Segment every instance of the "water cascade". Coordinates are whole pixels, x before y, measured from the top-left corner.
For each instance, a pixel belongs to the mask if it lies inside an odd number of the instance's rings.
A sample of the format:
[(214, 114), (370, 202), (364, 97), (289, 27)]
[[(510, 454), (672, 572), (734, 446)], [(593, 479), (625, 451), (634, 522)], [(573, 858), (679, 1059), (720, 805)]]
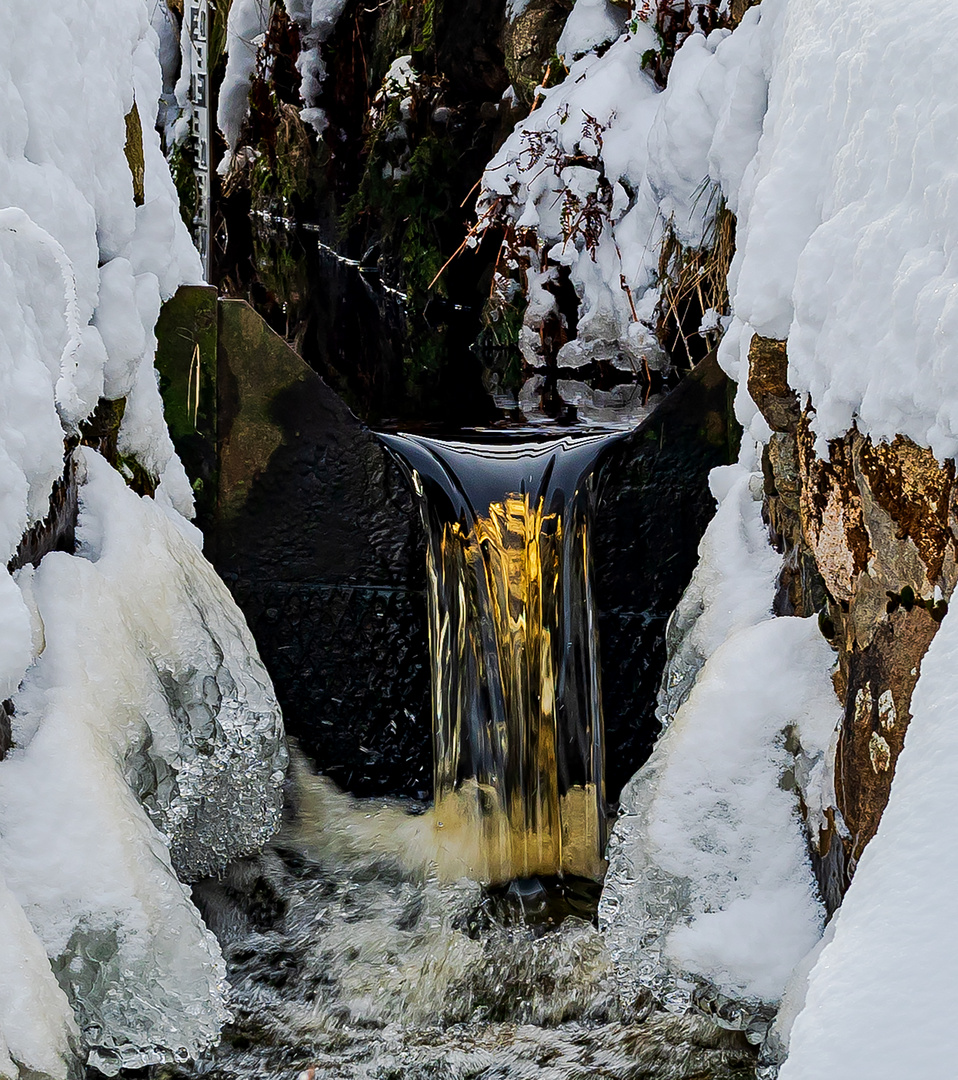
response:
[(381, 436), (409, 478), (418, 499), (427, 537), (427, 566), (434, 744), (434, 819), (442, 870), (491, 882), (541, 875), (569, 874), (600, 878), (606, 834), (603, 774), (603, 733), (596, 616), (590, 581), (590, 545), (594, 466), (616, 434), (566, 435), (562, 438), (493, 433), (449, 442), (410, 434)]

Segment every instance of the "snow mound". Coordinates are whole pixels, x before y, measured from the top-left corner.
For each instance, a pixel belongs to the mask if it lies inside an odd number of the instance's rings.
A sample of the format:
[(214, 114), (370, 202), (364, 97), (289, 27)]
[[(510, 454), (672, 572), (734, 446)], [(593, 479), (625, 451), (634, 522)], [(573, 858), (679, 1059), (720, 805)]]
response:
[(834, 658), (813, 620), (769, 617), (778, 560), (762, 537), (760, 506), (749, 492), (757, 475), (740, 465), (723, 471), (724, 498), (702, 544), (702, 559), (690, 592), (704, 612), (685, 634), (693, 655), (706, 656), (689, 694), (679, 706), (649, 760), (623, 792), (620, 813), (609, 848), (609, 872), (600, 907), (600, 920), (626, 981), (653, 989), (671, 1008), (684, 1010), (702, 985), (734, 1002), (776, 1003), (792, 969), (821, 934), (823, 915), (807, 852), (807, 838), (791, 776), (798, 752), (806, 763), (804, 795), (812, 802), (824, 792), (829, 747), (841, 713), (829, 678)]
[[(0, 701), (13, 700), (15, 748), (0, 765), (0, 1074), (64, 1078), (87, 1048), (101, 1070), (193, 1055), (216, 1038), (224, 1016), (222, 960), (173, 869), (193, 877), (263, 840), (275, 823), (282, 758), (279, 711), (242, 619), (196, 546), (190, 486), (165, 426), (154, 365), (154, 328), (160, 306), (182, 284), (203, 278), (154, 124), (164, 85), (152, 17), (172, 42), (154, 0), (13, 0), (0, 6), (0, 472)], [(156, 502), (137, 498), (104, 460), (87, 450), (75, 459), (86, 474), (80, 556), (55, 551), (38, 566), (8, 572), (24, 532), (47, 518), (54, 482), (73, 476), (74, 460), (64, 454), (101, 398), (126, 398), (119, 438), (120, 454), (134, 457), (158, 482)], [(137, 198), (124, 144), (138, 122), (143, 146), (143, 199)]]
[(119, 475), (92, 450), (81, 450), (81, 505), (78, 555), (54, 552), (18, 576), (43, 648), (15, 697), (14, 750), (0, 768), (0, 870), (54, 963), (98, 1068), (108, 1071), (194, 1057), (218, 1038), (225, 1012), (225, 972), (219, 952), (176, 874), (195, 877), (215, 871), (231, 857), (262, 845), (278, 825), (285, 755), (278, 707), (248, 631), (227, 591), (197, 548), (192, 525), (128, 489)]
[(958, 135), (958, 73), (950, 45), (958, 31), (958, 8), (944, 0), (919, 0), (903, 12), (879, 3), (834, 4), (824, 0), (785, 4), (772, 0), (783, 11), (771, 74), (767, 115), (759, 150), (740, 193), (739, 246), (731, 278), (735, 315), (753, 331), (789, 341), (789, 382), (802, 394), (810, 394), (815, 407), (814, 429), (823, 440), (842, 435), (854, 423), (875, 439), (904, 434), (944, 458), (958, 455), (958, 375), (952, 360), (958, 324), (958, 178), (950, 148)]
[(949, 1037), (958, 944), (954, 913), (954, 884), (958, 877), (958, 814), (954, 811), (958, 784), (958, 744), (954, 738), (958, 714), (958, 621), (948, 615), (926, 654), (912, 702), (913, 715), (896, 769), (888, 804), (876, 834), (863, 853), (850, 888), (834, 920), (834, 934), (810, 973), (805, 1005), (792, 1027), (789, 1056), (780, 1073), (781, 1080), (821, 1080), (858, 1075), (874, 1080), (895, 1080), (907, 1074), (929, 1080), (950, 1080), (955, 1071)]

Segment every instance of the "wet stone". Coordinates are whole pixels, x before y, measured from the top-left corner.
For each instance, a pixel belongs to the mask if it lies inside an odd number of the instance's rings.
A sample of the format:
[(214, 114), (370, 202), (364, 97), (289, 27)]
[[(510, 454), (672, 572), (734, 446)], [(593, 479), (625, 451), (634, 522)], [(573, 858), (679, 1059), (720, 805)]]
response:
[(773, 431), (782, 432), (794, 431), (800, 416), (800, 408), (797, 397), (787, 382), (787, 342), (754, 335), (749, 348), (748, 391)]
[[(336, 394), (245, 304), (231, 300), (220, 304), (219, 359), (220, 491), (216, 518), (206, 532), (208, 553), (245, 614), (282, 703), (287, 730), (338, 784), (358, 794), (390, 793), (422, 797), (433, 790), (425, 587), (425, 539), (410, 488), (373, 434), (346, 407)], [(651, 749), (655, 737), (654, 698), (665, 660), (664, 627), (695, 566), (698, 542), (715, 506), (706, 482), (710, 468), (733, 460), (735, 439), (728, 422), (728, 382), (712, 358), (704, 363), (662, 402), (601, 468), (593, 548), (607, 736), (607, 795), (611, 801)]]

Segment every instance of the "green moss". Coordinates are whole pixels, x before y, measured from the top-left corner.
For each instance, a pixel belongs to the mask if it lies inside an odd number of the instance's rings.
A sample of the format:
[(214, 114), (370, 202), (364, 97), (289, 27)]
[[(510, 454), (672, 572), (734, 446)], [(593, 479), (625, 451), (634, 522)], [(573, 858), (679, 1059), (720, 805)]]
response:
[(169, 164), (173, 180), (178, 194), (180, 214), (187, 227), (192, 230), (194, 221), (198, 214), (200, 194), (194, 169), (194, 158), (188, 147), (184, 143), (174, 145), (169, 157)]
[[(212, 501), (215, 496), (215, 474), (217, 423), (217, 291), (211, 286), (183, 286), (163, 306), (156, 326), (157, 346), (156, 362), (166, 421), (174, 443), (193, 485), (200, 517), (204, 518), (212, 512)], [(137, 484), (143, 481), (143, 471), (134, 460), (123, 458), (119, 467)]]
[(434, 27), (436, 10), (436, 0), (423, 0), (421, 7), (421, 27), (419, 35), (420, 41), (420, 51), (426, 51), (432, 46), (434, 38)]
[(273, 208), (287, 214), (295, 214), (300, 206), (308, 204), (321, 176), (323, 154), (312, 145), (306, 125), (300, 120), (297, 110), (284, 105), (271, 94), (269, 105), (272, 112), (272, 138), (269, 143), (261, 142), (258, 155), (251, 168), (248, 181), (254, 207)]
[(425, 79), (413, 91), (412, 115), (402, 120), (398, 100), (382, 102), (377, 123), (367, 136), (365, 170), (339, 221), (343, 238), (350, 234), (381, 236), (384, 266), (401, 280), (401, 286), (407, 295), (408, 335), (404, 368), (414, 390), (439, 371), (442, 360), (442, 343), (423, 317), (426, 306), (434, 297), (446, 297), (446, 286), (440, 274), (450, 252), (444, 251), (443, 234), (450, 212), (459, 203), (452, 190), (458, 173), (456, 152), (444, 132), (434, 130), (430, 119), (440, 89)]

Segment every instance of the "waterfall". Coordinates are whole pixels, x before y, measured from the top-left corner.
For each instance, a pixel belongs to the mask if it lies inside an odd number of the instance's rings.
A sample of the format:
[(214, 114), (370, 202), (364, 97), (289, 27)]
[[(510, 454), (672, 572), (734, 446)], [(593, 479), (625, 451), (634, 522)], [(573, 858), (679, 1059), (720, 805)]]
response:
[(469, 875), (485, 881), (567, 873), (592, 878), (602, 877), (606, 827), (603, 770), (603, 733), (596, 615), (590, 580), (590, 548), (594, 466), (616, 434), (548, 436), (492, 433), (445, 441), (409, 434), (381, 436), (412, 483), (425, 526), (433, 709), (435, 823), (440, 850), (456, 852)]

